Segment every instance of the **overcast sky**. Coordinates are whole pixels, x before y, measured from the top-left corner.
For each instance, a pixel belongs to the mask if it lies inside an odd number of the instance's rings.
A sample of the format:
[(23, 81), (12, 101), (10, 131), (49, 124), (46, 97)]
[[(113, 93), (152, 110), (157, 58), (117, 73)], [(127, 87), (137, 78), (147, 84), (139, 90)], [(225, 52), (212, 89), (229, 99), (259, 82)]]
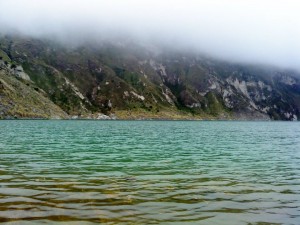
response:
[(264, 63), (300, 69), (300, 1), (296, 0), (0, 0), (0, 31), (6, 33), (16, 31), (36, 37), (57, 37), (67, 40), (94, 40), (115, 37), (129, 36), (137, 40), (147, 41), (154, 40), (171, 45), (196, 49), (224, 59), (254, 63)]

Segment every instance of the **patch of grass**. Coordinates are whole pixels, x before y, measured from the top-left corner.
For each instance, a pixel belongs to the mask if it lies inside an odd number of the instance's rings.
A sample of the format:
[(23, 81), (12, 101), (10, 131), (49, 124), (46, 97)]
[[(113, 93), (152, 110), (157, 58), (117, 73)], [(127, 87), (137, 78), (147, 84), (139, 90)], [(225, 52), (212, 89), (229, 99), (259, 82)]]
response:
[(2, 56), (2, 60), (7, 62), (11, 62), (11, 60), (8, 56), (4, 51), (0, 49), (0, 60)]

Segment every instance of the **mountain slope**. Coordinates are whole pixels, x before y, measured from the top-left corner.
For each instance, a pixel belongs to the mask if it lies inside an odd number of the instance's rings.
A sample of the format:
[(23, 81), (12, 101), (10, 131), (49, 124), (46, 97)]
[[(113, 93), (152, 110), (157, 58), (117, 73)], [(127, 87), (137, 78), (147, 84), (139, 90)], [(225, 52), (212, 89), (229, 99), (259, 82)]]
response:
[(12, 64), (5, 65), (4, 61), (0, 60), (0, 119), (7, 118), (5, 119), (20, 118), (34, 118), (45, 119), (50, 118), (55, 119), (68, 117), (66, 113), (62, 111), (59, 107), (49, 100), (45, 95), (42, 90), (37, 87), (29, 80), (25, 80), (23, 79), (25, 75), (21, 78), (16, 75), (11, 68)]
[(153, 49), (132, 43), (103, 43), (99, 45), (86, 44), (80, 47), (66, 47), (54, 42), (21, 37), (5, 37), (0, 38), (0, 48), (5, 58), (23, 66), (24, 70), (37, 87), (44, 91), (48, 98), (72, 116), (90, 117), (99, 113), (110, 115), (116, 114), (120, 118), (179, 118), (254, 119), (297, 120), (300, 116), (300, 87), (299, 74), (295, 72), (264, 66), (239, 65), (220, 61), (188, 52)]

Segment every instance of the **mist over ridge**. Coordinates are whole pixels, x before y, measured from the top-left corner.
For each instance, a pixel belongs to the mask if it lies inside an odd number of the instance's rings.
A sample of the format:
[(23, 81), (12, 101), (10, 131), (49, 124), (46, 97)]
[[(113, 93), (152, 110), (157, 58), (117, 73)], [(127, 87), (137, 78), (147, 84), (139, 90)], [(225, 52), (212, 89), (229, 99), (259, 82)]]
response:
[(299, 5), (298, 1), (292, 0), (260, 1), (256, 0), (252, 1), (194, 0), (187, 1), (177, 0), (171, 2), (154, 0), (139, 1), (135, 0), (118, 1), (90, 0), (85, 1), (77, 0), (54, 0), (50, 1), (28, 0), (0, 0), (0, 6), (3, 10), (0, 15), (0, 32), (4, 34), (11, 34), (15, 33), (27, 35), (37, 38), (48, 38), (58, 40), (63, 43), (84, 44), (88, 42), (99, 43), (105, 40), (121, 41), (128, 40), (139, 43), (155, 43), (161, 46), (173, 46), (179, 49), (190, 49), (222, 59), (237, 62), (248, 63), (269, 64), (289, 68), (300, 69), (300, 28), (300, 17), (298, 13)]

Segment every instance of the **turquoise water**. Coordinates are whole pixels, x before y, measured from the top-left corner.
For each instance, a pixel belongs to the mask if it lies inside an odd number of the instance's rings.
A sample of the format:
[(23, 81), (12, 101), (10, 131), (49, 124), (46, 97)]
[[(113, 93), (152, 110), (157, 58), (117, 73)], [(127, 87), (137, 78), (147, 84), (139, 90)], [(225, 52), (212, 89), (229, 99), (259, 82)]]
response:
[(234, 225), (300, 224), (300, 123), (282, 122), (226, 122), (164, 121), (0, 121), (0, 222), (7, 224), (174, 224)]

